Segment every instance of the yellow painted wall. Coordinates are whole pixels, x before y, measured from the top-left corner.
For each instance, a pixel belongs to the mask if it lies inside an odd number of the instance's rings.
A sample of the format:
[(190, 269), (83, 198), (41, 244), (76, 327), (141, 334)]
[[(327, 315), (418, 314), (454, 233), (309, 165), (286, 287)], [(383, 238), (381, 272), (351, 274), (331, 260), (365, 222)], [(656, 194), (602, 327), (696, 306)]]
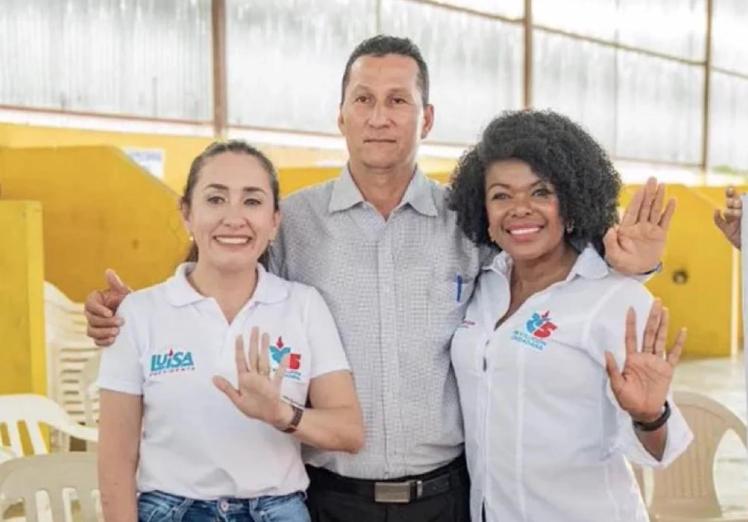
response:
[(149, 286), (168, 277), (186, 252), (187, 235), (178, 212), (177, 194), (134, 164), (119, 150), (108, 147), (69, 147), (71, 148), (0, 149), (0, 196), (3, 200), (26, 199), (41, 201), (43, 208), (45, 277), (73, 299), (81, 302), (91, 290), (103, 286), (103, 271), (109, 267), (114, 268), (134, 289)]
[[(738, 249), (733, 249), (733, 281), (732, 294), (733, 314), (732, 333), (735, 341), (734, 348), (735, 352), (744, 346), (743, 335), (742, 289), (743, 288), (741, 280), (742, 276), (741, 253)], [(725, 187), (692, 187), (693, 190), (710, 200), (716, 208), (724, 209), (725, 201)], [(736, 189), (738, 193), (748, 193), (748, 185), (736, 185)]]
[[(26, 148), (32, 147), (109, 146), (121, 148), (159, 149), (164, 151), (164, 183), (175, 191), (180, 193), (183, 188), (192, 159), (212, 142), (213, 138), (120, 132), (114, 132), (0, 123), (0, 147)], [(280, 171), (282, 192), (287, 194), (298, 188), (318, 183), (329, 178), (328, 172), (337, 174), (346, 161), (347, 155), (344, 151), (314, 149), (297, 147), (260, 146)], [(424, 157), (419, 160), (420, 167), (429, 174), (435, 173), (435, 178), (444, 183), (456, 162), (452, 160)], [(338, 167), (313, 167), (322, 164), (334, 164)], [(287, 170), (291, 179), (282, 180)], [(309, 178), (298, 177), (309, 174)]]
[(0, 352), (2, 356), (0, 367), (0, 394), (27, 392), (46, 394), (46, 362), (43, 314), (43, 262), (42, 209), (38, 202), (28, 201), (0, 201)]
[[(707, 356), (730, 355), (733, 329), (731, 311), (733, 287), (732, 273), (733, 265), (733, 250), (712, 222), (712, 213), (718, 202), (705, 196), (698, 190), (680, 185), (670, 185), (667, 189), (667, 196), (677, 198), (677, 209), (671, 225), (663, 262), (663, 271), (651, 279), (647, 285), (655, 295), (661, 297), (671, 313), (670, 339), (680, 326), (687, 326), (689, 334), (685, 353), (694, 356)], [(629, 185), (621, 196), (622, 204), (628, 203), (635, 187)], [(681, 285), (674, 281), (680, 272), (687, 274), (687, 281)]]
[(290, 194), (302, 188), (318, 184), (338, 176), (340, 172), (340, 168), (334, 167), (322, 167), (318, 168), (302, 167), (296, 168), (284, 168), (279, 170), (279, 177), (280, 191), (283, 196)]
[(97, 131), (0, 123), (0, 147), (13, 147), (17, 148), (36, 147), (104, 146), (128, 148), (160, 149), (164, 151), (164, 182), (175, 191), (181, 190), (192, 160), (197, 155), (212, 141), (211, 138), (111, 132)]

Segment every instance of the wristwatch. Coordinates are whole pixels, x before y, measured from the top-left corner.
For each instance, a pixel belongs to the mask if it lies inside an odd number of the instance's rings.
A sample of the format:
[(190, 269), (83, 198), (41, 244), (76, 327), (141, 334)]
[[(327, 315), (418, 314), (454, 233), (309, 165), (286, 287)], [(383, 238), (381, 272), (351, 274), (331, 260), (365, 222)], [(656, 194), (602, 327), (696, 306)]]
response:
[(661, 415), (655, 420), (651, 422), (645, 422), (633, 421), (634, 428), (639, 431), (647, 432), (651, 432), (656, 430), (662, 427), (666, 423), (670, 416), (671, 410), (668, 402), (666, 401), (664, 405), (664, 409)]
[(304, 409), (294, 404), (289, 404), (293, 411), (293, 415), (291, 420), (286, 428), (281, 431), (287, 433), (294, 433), (297, 429), (303, 415)]

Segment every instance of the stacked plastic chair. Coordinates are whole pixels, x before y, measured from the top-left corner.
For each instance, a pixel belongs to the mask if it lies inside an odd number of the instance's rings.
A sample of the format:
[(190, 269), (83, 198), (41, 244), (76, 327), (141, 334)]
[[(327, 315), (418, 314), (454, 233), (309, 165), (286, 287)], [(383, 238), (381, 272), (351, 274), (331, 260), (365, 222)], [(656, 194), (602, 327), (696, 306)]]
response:
[(86, 335), (86, 320), (82, 304), (73, 302), (51, 283), (45, 282), (45, 321), (48, 367), (48, 395), (62, 406), (69, 415), (77, 422), (95, 425), (98, 418), (98, 392), (88, 383), (86, 389), (82, 385), (83, 372), (88, 362), (98, 354), (98, 348)]

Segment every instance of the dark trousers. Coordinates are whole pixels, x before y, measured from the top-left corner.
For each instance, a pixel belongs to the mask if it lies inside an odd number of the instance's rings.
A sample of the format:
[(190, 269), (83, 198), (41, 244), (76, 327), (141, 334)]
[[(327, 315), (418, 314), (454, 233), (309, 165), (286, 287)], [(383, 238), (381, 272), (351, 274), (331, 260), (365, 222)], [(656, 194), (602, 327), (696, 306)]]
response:
[(428, 481), (438, 477), (449, 477), (449, 487), (446, 491), (416, 498), (407, 503), (386, 503), (374, 501), (374, 481), (347, 478), (322, 469), (306, 466), (310, 479), (307, 502), (312, 522), (470, 522), (469, 505), (469, 482), (464, 456), (448, 465), (423, 475), (405, 477), (385, 482)]

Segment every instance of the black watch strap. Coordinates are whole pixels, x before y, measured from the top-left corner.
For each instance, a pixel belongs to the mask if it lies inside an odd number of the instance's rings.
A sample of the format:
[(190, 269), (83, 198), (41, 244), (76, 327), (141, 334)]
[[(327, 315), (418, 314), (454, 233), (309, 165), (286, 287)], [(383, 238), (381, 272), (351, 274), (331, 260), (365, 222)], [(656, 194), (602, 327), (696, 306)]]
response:
[(289, 404), (292, 408), (293, 412), (293, 416), (289, 424), (286, 428), (282, 430), (285, 433), (294, 433), (298, 427), (304, 412), (304, 409), (294, 404)]
[(656, 430), (662, 427), (666, 423), (669, 418), (671, 414), (671, 410), (668, 402), (666, 401), (664, 405), (664, 410), (659, 418), (651, 422), (645, 422), (633, 421), (633, 424), (636, 430), (646, 432), (651, 432)]

